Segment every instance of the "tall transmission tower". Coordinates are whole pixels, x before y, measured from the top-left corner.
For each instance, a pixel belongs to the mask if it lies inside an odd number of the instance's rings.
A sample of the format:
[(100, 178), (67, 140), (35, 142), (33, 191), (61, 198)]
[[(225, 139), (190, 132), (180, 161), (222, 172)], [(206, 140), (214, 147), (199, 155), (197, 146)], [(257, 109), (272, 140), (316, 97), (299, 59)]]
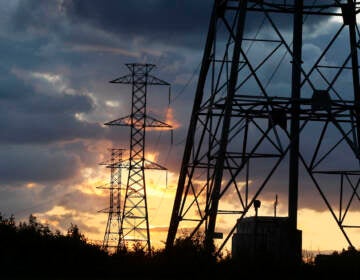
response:
[[(359, 207), (359, 183), (360, 99), (358, 51), (360, 36), (356, 17), (359, 12), (360, 1), (349, 0), (345, 1), (216, 0), (213, 6), (182, 162), (166, 245), (168, 249), (182, 230), (189, 229), (189, 236), (199, 233), (204, 233), (207, 246), (219, 252), (225, 247), (236, 229), (237, 223), (251, 214), (250, 209), (259, 198), (269, 202), (280, 189), (287, 196), (288, 222), (293, 232), (297, 230), (299, 192), (313, 191), (318, 194), (319, 202), (330, 215), (344, 237), (344, 242), (352, 248), (360, 222), (355, 210)], [(314, 207), (314, 196), (304, 201), (306, 207)]]
[(121, 171), (123, 162), (122, 161), (122, 157), (124, 149), (117, 149), (114, 148), (110, 149), (111, 155), (110, 162), (100, 163), (110, 169), (110, 184), (108, 185), (97, 187), (100, 189), (104, 189), (109, 190), (109, 207), (99, 211), (103, 213), (108, 213), (108, 218), (103, 241), (102, 248), (108, 251), (113, 253), (118, 251), (124, 246), (123, 241), (120, 230), (122, 210), (121, 212), (121, 204), (123, 196), (122, 191)]
[(147, 114), (147, 94), (149, 85), (164, 86), (170, 86), (170, 84), (150, 74), (155, 65), (151, 64), (141, 64), (135, 63), (126, 65), (130, 74), (115, 79), (109, 82), (119, 84), (128, 84), (132, 86), (132, 103), (130, 115), (104, 124), (114, 126), (130, 126), (130, 156), (128, 162), (128, 173), (120, 231), (125, 245), (128, 244), (139, 245), (151, 253), (150, 233), (149, 228), (149, 220), (146, 189), (145, 174), (145, 169), (162, 170), (166, 170), (166, 168), (145, 158), (145, 136), (147, 128), (171, 129), (171, 126), (148, 115)]

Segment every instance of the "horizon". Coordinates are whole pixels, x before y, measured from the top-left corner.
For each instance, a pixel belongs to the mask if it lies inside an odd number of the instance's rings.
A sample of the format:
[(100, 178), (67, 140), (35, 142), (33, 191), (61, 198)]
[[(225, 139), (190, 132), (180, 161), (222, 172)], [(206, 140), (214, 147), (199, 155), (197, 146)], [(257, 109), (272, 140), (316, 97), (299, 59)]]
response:
[[(171, 94), (169, 99), (167, 88), (151, 87), (148, 93), (148, 114), (174, 126), (173, 139), (169, 131), (148, 130), (146, 136), (145, 157), (166, 167), (168, 171), (146, 171), (146, 186), (149, 214), (151, 246), (160, 249), (165, 246), (191, 114), (213, 3), (206, 0), (194, 1), (189, 0), (177, 1), (171, 6), (164, 0), (144, 3), (140, 0), (110, 1), (105, 5), (99, 1), (0, 0), (0, 38), (3, 43), (1, 47), (0, 109), (3, 117), (0, 123), (2, 134), (0, 143), (0, 212), (5, 216), (14, 215), (17, 221), (26, 221), (31, 213), (41, 222), (64, 233), (71, 224), (76, 224), (84, 235), (94, 242), (103, 243), (108, 215), (98, 212), (109, 207), (109, 191), (97, 187), (110, 185), (110, 170), (102, 164), (110, 158), (109, 148), (129, 148), (130, 127), (106, 127), (105, 123), (130, 115), (131, 99), (131, 86), (112, 84), (111, 80), (128, 74), (127, 63), (150, 63), (156, 65), (151, 74), (171, 84)], [(327, 252), (340, 251), (349, 247), (346, 240), (308, 177), (302, 176), (305, 172), (303, 167), (300, 178), (299, 197), (298, 228), (303, 234), (303, 251), (314, 252)], [(338, 29), (339, 21), (336, 17), (306, 25), (304, 36), (304, 62), (308, 61), (310, 55), (318, 54), (325, 43), (326, 35)], [(272, 182), (270, 191), (261, 198), (260, 216), (273, 216), (275, 196), (279, 198), (276, 210), (278, 217), (288, 216), (288, 192), (285, 179)], [(354, 242), (355, 248), (360, 248), (360, 229), (353, 229)], [(350, 221), (358, 221), (360, 210), (359, 206), (353, 210)], [(220, 226), (224, 228), (233, 226), (233, 221), (224, 219)], [(285, 87), (283, 81), (279, 79), (273, 88), (280, 90)], [(343, 153), (344, 165), (348, 164), (347, 153)], [(125, 169), (122, 174), (123, 182), (128, 178)], [(252, 207), (247, 215), (256, 215)], [(281, 74), (286, 77), (289, 73), (285, 69)], [(336, 156), (332, 164), (339, 165)], [(186, 231), (185, 225), (179, 232)], [(226, 206), (232, 206), (229, 199)], [(336, 192), (329, 188), (332, 194)]]

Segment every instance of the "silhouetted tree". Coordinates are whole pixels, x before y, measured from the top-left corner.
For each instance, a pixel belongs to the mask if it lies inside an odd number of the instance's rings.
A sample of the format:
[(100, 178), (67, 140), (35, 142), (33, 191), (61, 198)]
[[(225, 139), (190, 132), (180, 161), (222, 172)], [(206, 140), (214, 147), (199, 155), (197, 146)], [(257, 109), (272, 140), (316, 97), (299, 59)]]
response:
[[(89, 243), (76, 224), (71, 224), (64, 236), (59, 230), (51, 231), (48, 225), (40, 223), (34, 215), (30, 215), (28, 222), (22, 222), (17, 226), (13, 215), (6, 219), (0, 212), (0, 267), (5, 269), (0, 269), (0, 279), (4, 276), (8, 276), (8, 279), (22, 278), (27, 279), (35, 277), (39, 279), (39, 273), (44, 279), (59, 278), (63, 279), (83, 277), (100, 279), (109, 278), (118, 278), (120, 270), (123, 278), (129, 277), (165, 279), (204, 278), (248, 276), (255, 279), (273, 272), (271, 266), (249, 267), (248, 270), (232, 259), (230, 255), (222, 256), (216, 256), (207, 250), (204, 241), (203, 235), (199, 234), (192, 237), (179, 237), (172, 248), (154, 250), (149, 255), (140, 244), (135, 244), (130, 251), (126, 248), (114, 254), (109, 254), (99, 246)], [(277, 278), (292, 279), (307, 279), (327, 277), (337, 275), (356, 276), (360, 275), (360, 252), (352, 248), (324, 256), (318, 255), (313, 263), (302, 266), (298, 270), (286, 269), (277, 271)]]

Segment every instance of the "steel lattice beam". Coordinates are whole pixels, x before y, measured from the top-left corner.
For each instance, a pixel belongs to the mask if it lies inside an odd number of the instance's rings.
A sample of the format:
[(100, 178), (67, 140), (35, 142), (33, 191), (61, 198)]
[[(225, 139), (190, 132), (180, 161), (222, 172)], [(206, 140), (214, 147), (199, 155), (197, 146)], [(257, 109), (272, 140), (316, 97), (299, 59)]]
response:
[(120, 229), (121, 223), (122, 211), (121, 207), (122, 203), (124, 188), (123, 190), (121, 179), (122, 161), (122, 156), (124, 149), (119, 149), (111, 148), (111, 155), (110, 162), (100, 163), (110, 169), (110, 184), (108, 185), (97, 187), (100, 189), (104, 189), (109, 190), (109, 207), (100, 211), (100, 212), (104, 213), (108, 213), (108, 218), (103, 241), (102, 248), (113, 253), (119, 251), (124, 246), (123, 241), (122, 233)]
[[(277, 184), (286, 182), (288, 190), (288, 217), (295, 231), (297, 226), (298, 189), (304, 188), (304, 184), (298, 180), (305, 175), (318, 192), (349, 246), (354, 246), (348, 229), (358, 227), (360, 221), (355, 220), (355, 224), (345, 226), (345, 216), (359, 208), (359, 141), (360, 115), (358, 47), (360, 36), (355, 16), (359, 13), (360, 1), (310, 1), (274, 1), (216, 0), (213, 7), (195, 97), (166, 244), (167, 248), (171, 247), (178, 236), (186, 229), (190, 237), (200, 232), (204, 234), (209, 247), (222, 232), (224, 238), (217, 243), (218, 253), (226, 246), (236, 227), (236, 222), (247, 216), (254, 202)], [(304, 61), (303, 52), (304, 27), (307, 20), (334, 20), (336, 29), (329, 32), (320, 52)], [(330, 183), (338, 190), (337, 199), (328, 191)], [(338, 161), (344, 154), (348, 155), (343, 164)], [(227, 224), (218, 216), (227, 214)]]
[(132, 103), (130, 116), (124, 117), (104, 124), (114, 126), (130, 126), (130, 156), (127, 163), (124, 164), (128, 170), (128, 174), (124, 200), (120, 231), (121, 231), (124, 244), (139, 244), (149, 252), (151, 252), (151, 247), (149, 225), (149, 219), (147, 201), (145, 178), (145, 169), (151, 169), (166, 170), (166, 168), (145, 159), (145, 139), (147, 127), (158, 127), (167, 129), (171, 129), (171, 126), (154, 118), (147, 115), (147, 85), (170, 86), (170, 84), (149, 74), (155, 65), (151, 64), (142, 64), (134, 63), (126, 65), (131, 74), (110, 81), (111, 83), (122, 84), (128, 84), (132, 86)]

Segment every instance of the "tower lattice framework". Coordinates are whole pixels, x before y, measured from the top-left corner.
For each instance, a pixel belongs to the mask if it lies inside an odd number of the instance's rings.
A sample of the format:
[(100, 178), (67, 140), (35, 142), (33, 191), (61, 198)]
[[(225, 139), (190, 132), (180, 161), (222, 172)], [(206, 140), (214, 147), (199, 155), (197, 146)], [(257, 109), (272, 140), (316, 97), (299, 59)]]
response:
[(117, 126), (130, 126), (130, 154), (127, 164), (123, 165), (128, 169), (128, 174), (123, 207), (120, 230), (124, 245), (128, 245), (132, 244), (144, 248), (151, 253), (151, 247), (149, 225), (149, 220), (146, 189), (145, 172), (146, 169), (160, 170), (166, 170), (166, 168), (145, 158), (145, 137), (147, 128), (171, 129), (171, 126), (148, 115), (147, 114), (147, 94), (149, 85), (156, 86), (170, 86), (170, 84), (150, 74), (155, 66), (154, 64), (145, 64), (134, 63), (125, 65), (131, 73), (115, 79), (109, 82), (119, 84), (127, 84), (132, 86), (132, 103), (130, 115), (107, 123), (104, 125)]
[(237, 221), (249, 216), (255, 200), (272, 201), (276, 192), (287, 193), (288, 222), (295, 232), (297, 228), (299, 190), (303, 196), (307, 190), (317, 194), (318, 202), (311, 194), (304, 202), (304, 207), (312, 207), (320, 203), (334, 220), (348, 245), (353, 247), (360, 221), (356, 212), (359, 208), (359, 193), (360, 171), (359, 166), (360, 106), (359, 69), (358, 52), (360, 36), (356, 16), (359, 12), (360, 1), (285, 1), (215, 0), (213, 6), (180, 172), (166, 245), (170, 248), (181, 232), (187, 229), (189, 237), (204, 232), (206, 244), (220, 252), (225, 247), (235, 230)]
[(102, 247), (106, 250), (113, 253), (118, 251), (122, 248), (123, 244), (122, 245), (123, 240), (120, 229), (121, 223), (121, 219), (122, 215), (121, 206), (123, 196), (122, 192), (124, 191), (122, 187), (121, 175), (122, 167), (123, 162), (122, 157), (124, 149), (119, 149), (114, 148), (110, 149), (111, 155), (110, 161), (102, 163), (100, 164), (105, 166), (110, 169), (110, 184), (108, 185), (97, 187), (100, 189), (104, 189), (109, 191), (109, 207), (102, 210), (100, 212), (108, 214), (108, 218), (105, 231)]

